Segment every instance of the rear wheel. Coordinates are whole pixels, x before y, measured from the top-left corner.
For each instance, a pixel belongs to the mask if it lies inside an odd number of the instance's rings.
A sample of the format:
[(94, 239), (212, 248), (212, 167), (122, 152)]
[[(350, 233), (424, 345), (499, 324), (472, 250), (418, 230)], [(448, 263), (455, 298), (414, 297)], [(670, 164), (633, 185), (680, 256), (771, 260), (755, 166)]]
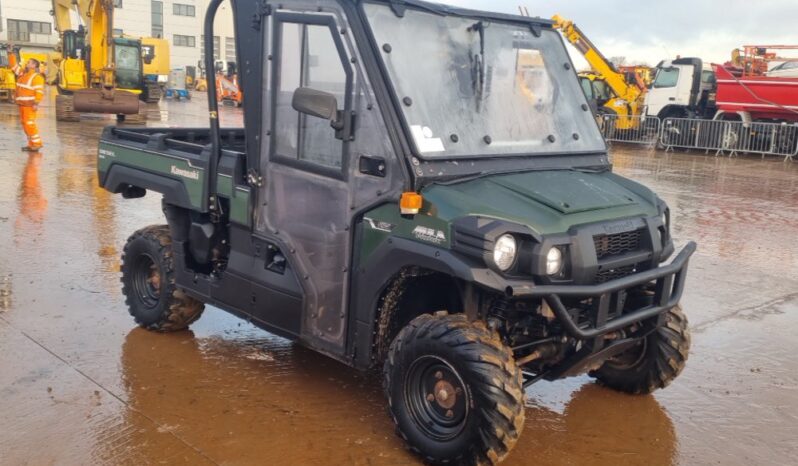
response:
[(121, 266), (123, 290), (130, 313), (139, 325), (150, 330), (165, 332), (181, 330), (199, 318), (204, 308), (202, 303), (190, 297), (175, 286), (174, 265), (171, 235), (167, 225), (154, 225), (139, 230), (130, 237), (125, 245)]
[(618, 114), (615, 110), (602, 106), (597, 109), (595, 116), (597, 122), (600, 130), (605, 139), (612, 139), (615, 135), (618, 118)]
[(384, 366), (384, 386), (389, 403), (389, 409), (400, 434), (412, 450), (432, 463), (477, 464), (496, 464), (508, 454), (515, 444), (523, 428), (524, 416), (522, 373), (515, 363), (510, 349), (502, 343), (497, 334), (491, 331), (481, 322), (469, 322), (463, 314), (449, 315), (444, 312), (433, 315), (425, 314), (416, 318), (401, 330), (393, 342)]
[(689, 354), (691, 339), (687, 319), (680, 307), (676, 306), (667, 312), (665, 323), (643, 339), (638, 345), (605, 362), (599, 369), (591, 373), (601, 384), (613, 389), (634, 394), (646, 394), (667, 386), (682, 372)]
[(798, 150), (798, 129), (794, 126), (788, 126), (786, 125), (775, 130), (775, 140), (773, 146), (773, 151), (778, 155), (790, 155), (795, 154), (796, 150)]

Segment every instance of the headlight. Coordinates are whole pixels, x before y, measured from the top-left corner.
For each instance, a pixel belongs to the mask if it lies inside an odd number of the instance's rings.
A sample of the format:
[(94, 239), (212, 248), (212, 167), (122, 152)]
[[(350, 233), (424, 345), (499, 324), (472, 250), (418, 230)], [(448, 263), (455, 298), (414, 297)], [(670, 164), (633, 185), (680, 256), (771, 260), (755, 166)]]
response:
[(509, 234), (504, 234), (496, 240), (493, 253), (493, 260), (497, 267), (502, 271), (507, 271), (513, 264), (515, 262), (517, 250), (517, 244), (515, 238)]
[(561, 272), (563, 267), (563, 255), (561, 250), (556, 247), (552, 247), (548, 252), (546, 256), (546, 273), (549, 275), (555, 275)]

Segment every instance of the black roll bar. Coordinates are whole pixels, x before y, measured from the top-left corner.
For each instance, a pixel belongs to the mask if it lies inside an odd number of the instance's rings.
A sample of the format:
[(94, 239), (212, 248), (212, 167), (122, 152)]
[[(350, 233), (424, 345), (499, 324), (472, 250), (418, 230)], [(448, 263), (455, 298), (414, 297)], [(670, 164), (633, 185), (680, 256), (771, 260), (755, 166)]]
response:
[(210, 143), (211, 149), (208, 172), (207, 170), (209, 193), (209, 209), (213, 211), (216, 207), (216, 176), (219, 159), (221, 154), (220, 145), (220, 128), (218, 114), (217, 90), (215, 84), (215, 71), (213, 39), (213, 26), (216, 13), (223, 0), (211, 0), (207, 8), (204, 23), (204, 43), (206, 76), (207, 86), (208, 108), (210, 127)]

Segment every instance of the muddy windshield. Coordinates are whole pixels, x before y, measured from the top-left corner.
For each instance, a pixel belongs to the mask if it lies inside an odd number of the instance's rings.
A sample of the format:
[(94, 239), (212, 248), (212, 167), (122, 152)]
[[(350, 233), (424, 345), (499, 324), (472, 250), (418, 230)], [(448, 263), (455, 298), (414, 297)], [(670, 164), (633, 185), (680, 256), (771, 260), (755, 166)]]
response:
[(537, 38), (527, 25), (436, 14), (409, 9), (401, 19), (387, 5), (365, 4), (365, 10), (418, 153), (426, 158), (594, 152), (604, 150), (604, 144), (590, 112), (585, 110), (585, 98), (557, 32), (544, 29)]

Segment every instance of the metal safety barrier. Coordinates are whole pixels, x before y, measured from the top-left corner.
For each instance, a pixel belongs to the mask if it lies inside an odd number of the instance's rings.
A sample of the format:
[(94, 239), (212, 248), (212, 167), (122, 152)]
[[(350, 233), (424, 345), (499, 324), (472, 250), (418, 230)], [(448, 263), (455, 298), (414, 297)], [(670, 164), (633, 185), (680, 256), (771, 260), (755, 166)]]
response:
[(798, 124), (773, 123), (691, 119), (687, 118), (666, 118), (661, 124), (659, 142), (667, 151), (676, 148), (696, 149), (715, 152), (715, 156), (726, 154), (733, 156), (740, 153), (783, 156), (788, 161), (798, 156)]
[(608, 142), (617, 142), (648, 145), (653, 147), (657, 144), (660, 132), (661, 125), (661, 121), (658, 117), (646, 116), (624, 116), (606, 114), (597, 116), (597, 121), (603, 137)]

